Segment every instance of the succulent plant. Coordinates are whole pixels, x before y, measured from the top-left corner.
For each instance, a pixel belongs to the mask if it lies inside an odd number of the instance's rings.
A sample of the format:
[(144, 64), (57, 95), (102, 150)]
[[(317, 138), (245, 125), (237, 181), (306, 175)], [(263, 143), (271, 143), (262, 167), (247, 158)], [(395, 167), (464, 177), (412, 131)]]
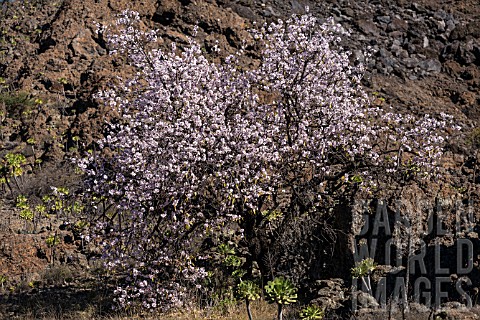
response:
[(306, 307), (300, 312), (300, 318), (303, 320), (314, 320), (323, 319), (325, 313), (324, 309), (323, 309), (316, 305), (310, 305)]
[(268, 282), (265, 287), (265, 291), (267, 296), (267, 300), (271, 303), (277, 303), (278, 307), (278, 315), (277, 319), (282, 320), (283, 316), (283, 306), (291, 303), (295, 303), (297, 298), (297, 290), (291, 281), (282, 277), (278, 277), (273, 280)]
[(372, 258), (366, 258), (356, 264), (356, 267), (352, 268), (352, 275), (355, 279), (356, 278), (364, 277), (370, 274), (375, 269), (377, 265), (376, 264)]
[(356, 278), (361, 278), (366, 288), (371, 293), (370, 273), (376, 269), (377, 265), (372, 258), (366, 258), (359, 262), (357, 262), (356, 267), (352, 268), (351, 271), (353, 277)]
[(241, 281), (237, 286), (237, 293), (240, 298), (245, 299), (247, 311), (249, 319), (250, 320), (252, 320), (251, 310), (250, 309), (250, 302), (256, 300), (260, 298), (260, 288), (252, 281), (247, 280), (245, 281)]

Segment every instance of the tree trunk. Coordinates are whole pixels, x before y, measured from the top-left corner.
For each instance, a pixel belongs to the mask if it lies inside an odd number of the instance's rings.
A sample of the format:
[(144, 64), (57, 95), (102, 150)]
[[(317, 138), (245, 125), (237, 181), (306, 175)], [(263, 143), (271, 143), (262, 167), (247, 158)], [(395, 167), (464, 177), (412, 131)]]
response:
[(250, 302), (247, 298), (246, 300), (246, 304), (247, 312), (249, 320), (252, 320), (253, 319), (251, 313), (250, 306)]
[(283, 318), (283, 306), (282, 304), (278, 304), (278, 315), (277, 319), (280, 320), (284, 319)]

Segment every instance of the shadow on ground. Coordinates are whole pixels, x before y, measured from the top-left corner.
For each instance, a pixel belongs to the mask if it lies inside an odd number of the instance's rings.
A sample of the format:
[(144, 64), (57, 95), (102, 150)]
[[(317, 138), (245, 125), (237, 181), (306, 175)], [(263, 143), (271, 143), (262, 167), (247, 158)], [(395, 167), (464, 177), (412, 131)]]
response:
[(7, 288), (0, 295), (0, 319), (87, 319), (108, 317), (116, 315), (112, 308), (111, 289), (104, 284), (92, 283), (77, 285), (71, 285), (53, 286), (41, 288), (35, 288), (22, 292), (8, 292)]

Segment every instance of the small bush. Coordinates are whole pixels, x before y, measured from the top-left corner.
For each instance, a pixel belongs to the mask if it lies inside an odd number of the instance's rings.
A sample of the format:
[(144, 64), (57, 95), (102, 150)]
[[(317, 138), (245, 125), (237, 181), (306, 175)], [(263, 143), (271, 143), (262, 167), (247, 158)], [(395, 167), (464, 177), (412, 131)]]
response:
[(325, 313), (324, 309), (321, 308), (315, 305), (310, 305), (301, 310), (300, 317), (303, 320), (319, 320), (324, 318)]
[(23, 92), (5, 92), (0, 94), (0, 105), (4, 105), (7, 111), (7, 115), (10, 117), (19, 117), (23, 113), (30, 110), (31, 107), (35, 106), (35, 100), (31, 98), (30, 94)]
[(67, 266), (61, 265), (57, 266), (52, 266), (46, 269), (43, 275), (42, 279), (47, 285), (51, 285), (58, 286), (71, 282), (73, 279), (73, 273)]
[(470, 133), (467, 138), (467, 142), (475, 149), (480, 149), (480, 127), (475, 127)]

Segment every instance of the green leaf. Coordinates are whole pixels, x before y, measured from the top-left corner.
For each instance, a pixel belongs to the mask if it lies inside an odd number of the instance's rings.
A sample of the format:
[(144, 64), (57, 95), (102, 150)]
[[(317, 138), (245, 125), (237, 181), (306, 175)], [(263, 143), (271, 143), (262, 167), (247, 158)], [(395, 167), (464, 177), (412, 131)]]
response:
[(250, 301), (252, 301), (256, 300), (260, 298), (260, 288), (252, 281), (248, 280), (246, 281), (241, 281), (237, 286), (237, 292), (238, 296), (242, 299), (246, 299)]
[(312, 320), (323, 319), (325, 313), (324, 309), (323, 309), (318, 306), (314, 305), (310, 305), (306, 307), (300, 312), (300, 318), (303, 320)]
[(372, 258), (367, 258), (357, 263), (356, 267), (352, 268), (352, 276), (355, 278), (364, 277), (366, 276), (376, 269), (377, 265)]
[(282, 277), (278, 277), (273, 280), (268, 282), (265, 287), (265, 291), (267, 296), (267, 298), (270, 303), (275, 302), (275, 303), (285, 305), (291, 303), (295, 303), (297, 298), (297, 290), (294, 286), (289, 280)]

